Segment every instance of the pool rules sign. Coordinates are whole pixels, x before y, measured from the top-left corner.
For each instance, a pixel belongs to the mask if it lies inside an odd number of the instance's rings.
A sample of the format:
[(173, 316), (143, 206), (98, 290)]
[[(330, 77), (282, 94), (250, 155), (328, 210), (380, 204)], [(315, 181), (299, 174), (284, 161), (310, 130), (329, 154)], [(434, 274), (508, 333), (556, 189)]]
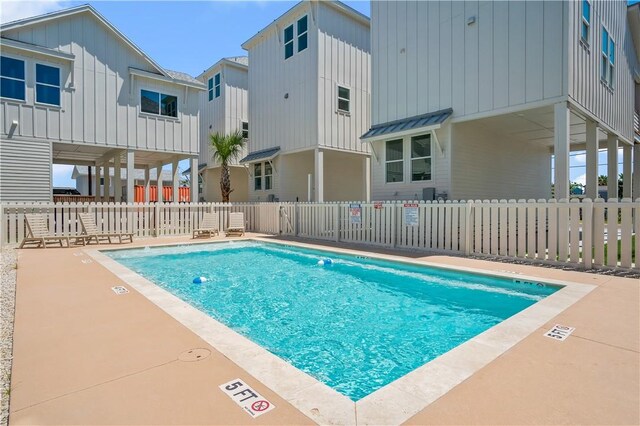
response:
[(257, 392), (250, 387), (240, 379), (235, 379), (227, 383), (221, 385), (218, 387), (235, 402), (246, 412), (254, 418), (270, 411), (276, 407)]

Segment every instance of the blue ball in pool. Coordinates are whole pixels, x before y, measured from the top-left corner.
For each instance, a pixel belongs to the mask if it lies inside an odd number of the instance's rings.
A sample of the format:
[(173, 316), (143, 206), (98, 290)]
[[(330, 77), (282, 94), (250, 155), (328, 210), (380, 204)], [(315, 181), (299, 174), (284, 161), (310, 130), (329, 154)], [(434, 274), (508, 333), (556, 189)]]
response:
[(195, 284), (199, 284), (203, 283), (207, 281), (207, 278), (205, 277), (196, 277), (193, 279), (193, 283)]
[(324, 259), (324, 265), (328, 265), (332, 264), (332, 259), (328, 258), (326, 259)]

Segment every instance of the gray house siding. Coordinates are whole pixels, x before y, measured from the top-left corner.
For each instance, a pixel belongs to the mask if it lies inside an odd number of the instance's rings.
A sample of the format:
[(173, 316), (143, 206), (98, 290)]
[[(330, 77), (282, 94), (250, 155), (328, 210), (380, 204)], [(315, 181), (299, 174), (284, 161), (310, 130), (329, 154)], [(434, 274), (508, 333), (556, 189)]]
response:
[(3, 138), (0, 142), (0, 202), (15, 201), (50, 201), (52, 192), (51, 171), (51, 144), (45, 141), (24, 141), (12, 140)]

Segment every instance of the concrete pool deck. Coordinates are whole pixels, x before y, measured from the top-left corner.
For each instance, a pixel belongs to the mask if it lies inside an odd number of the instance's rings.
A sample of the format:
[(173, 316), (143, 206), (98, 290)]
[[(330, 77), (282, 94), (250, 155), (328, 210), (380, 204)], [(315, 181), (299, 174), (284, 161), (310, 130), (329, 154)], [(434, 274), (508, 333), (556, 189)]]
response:
[[(10, 416), (10, 424), (313, 424), (310, 419), (132, 288), (126, 297), (115, 296), (110, 287), (125, 284), (109, 271), (86, 255), (81, 247), (68, 249), (20, 250), (18, 258), (18, 278)], [(358, 250), (395, 254), (429, 262), (496, 271), (510, 271), (547, 279), (596, 285), (595, 289), (509, 350), (408, 420), (409, 424), (485, 424), (508, 423), (639, 424), (640, 417), (640, 280), (444, 256), (426, 256), (359, 246), (348, 246)], [(276, 409), (253, 420), (218, 389), (218, 385), (240, 377), (273, 403)], [(560, 342), (544, 337), (543, 333), (557, 323), (577, 328), (567, 340)], [(198, 362), (179, 361), (180, 354), (195, 348), (205, 348), (212, 354)], [(191, 241), (188, 237), (139, 240), (129, 247)]]

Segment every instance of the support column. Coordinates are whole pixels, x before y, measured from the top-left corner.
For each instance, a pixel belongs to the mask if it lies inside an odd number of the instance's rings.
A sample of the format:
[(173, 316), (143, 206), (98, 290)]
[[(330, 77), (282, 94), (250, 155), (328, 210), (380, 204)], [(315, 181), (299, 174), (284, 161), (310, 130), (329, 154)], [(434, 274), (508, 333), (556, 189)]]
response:
[(157, 202), (159, 203), (163, 203), (163, 190), (162, 171), (163, 165), (161, 164), (156, 168), (157, 174), (156, 182), (157, 194)]
[(126, 154), (126, 168), (127, 172), (126, 185), (126, 203), (133, 203), (135, 200), (135, 170), (134, 166), (135, 162), (135, 154), (133, 150), (128, 150)]
[(150, 202), (150, 170), (149, 166), (145, 166), (144, 194), (144, 198), (143, 202), (148, 203)]
[(193, 203), (197, 203), (199, 200), (199, 174), (198, 170), (199, 164), (198, 159), (196, 156), (195, 158), (191, 158), (190, 163), (191, 172), (190, 187), (190, 201)]
[(555, 164), (554, 177), (555, 199), (569, 199), (569, 161), (570, 143), (569, 138), (570, 112), (566, 102), (561, 102), (554, 105), (554, 160)]
[(101, 193), (101, 186), (100, 181), (101, 167), (97, 164), (95, 164), (95, 178), (94, 187), (95, 201), (98, 202), (102, 200)]
[(104, 176), (103, 195), (103, 199), (108, 202), (110, 201), (111, 193), (111, 187), (110, 168), (110, 164), (106, 162), (104, 169)]
[(364, 185), (364, 196), (363, 200), (368, 203), (371, 201), (371, 156), (365, 156), (363, 160)]
[(324, 154), (322, 150), (316, 148), (314, 154), (315, 172), (314, 176), (315, 180), (314, 185), (315, 186), (314, 199), (315, 202), (324, 202), (324, 160), (323, 158)]
[(179, 175), (178, 162), (179, 161), (175, 160), (172, 163), (172, 175), (173, 197), (172, 202), (175, 203), (179, 202)]
[(118, 203), (122, 201), (122, 190), (121, 167), (121, 158), (120, 153), (114, 157), (114, 194), (115, 202)]
[(633, 163), (632, 172), (633, 176), (632, 181), (632, 197), (634, 200), (640, 198), (640, 144), (635, 144), (633, 148)]
[(615, 134), (609, 134), (607, 140), (607, 184), (608, 200), (618, 200), (618, 140)]
[(598, 153), (599, 147), (597, 123), (587, 119), (586, 124), (586, 197), (595, 200), (598, 196)]

